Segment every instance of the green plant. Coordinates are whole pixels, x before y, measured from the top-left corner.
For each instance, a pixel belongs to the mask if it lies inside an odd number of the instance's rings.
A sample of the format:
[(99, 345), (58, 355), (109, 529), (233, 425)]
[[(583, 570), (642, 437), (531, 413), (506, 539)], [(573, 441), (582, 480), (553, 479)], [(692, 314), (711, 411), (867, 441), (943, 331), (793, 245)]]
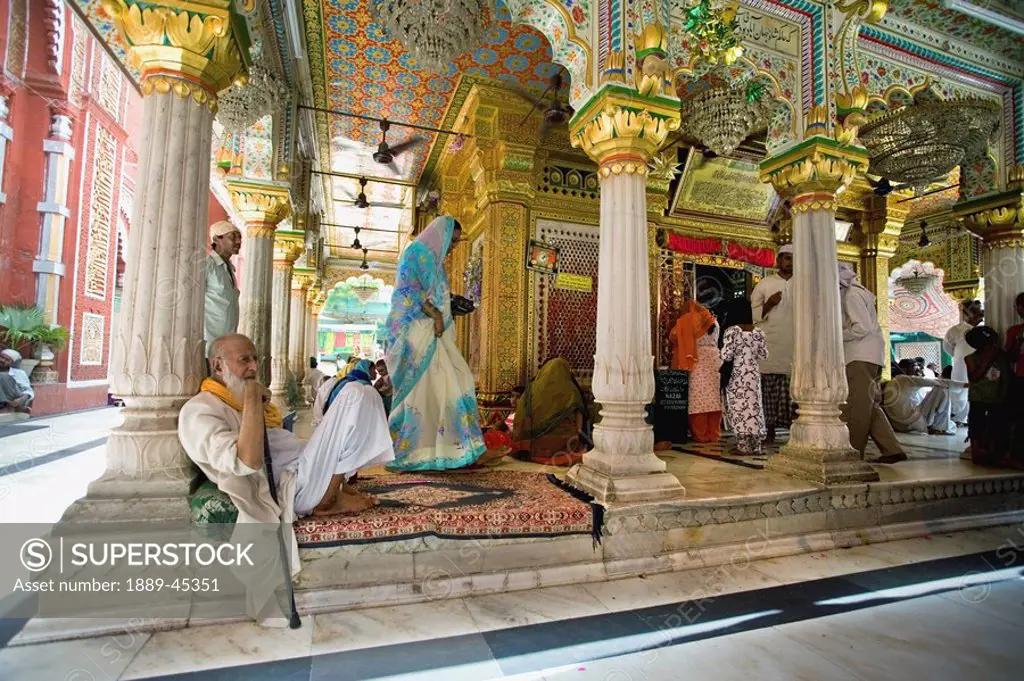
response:
[(36, 342), (38, 329), (45, 326), (43, 312), (36, 307), (13, 304), (0, 306), (0, 326), (5, 330), (0, 333), (0, 338), (6, 346), (19, 347), (26, 344), (32, 344)]
[(290, 375), (286, 385), (286, 399), (290, 409), (297, 412), (302, 405), (302, 398), (298, 382), (295, 376)]
[(60, 326), (48, 327), (44, 325), (38, 328), (35, 333), (36, 337), (36, 343), (49, 345), (53, 350), (61, 350), (66, 347), (69, 339), (69, 334), (68, 330)]

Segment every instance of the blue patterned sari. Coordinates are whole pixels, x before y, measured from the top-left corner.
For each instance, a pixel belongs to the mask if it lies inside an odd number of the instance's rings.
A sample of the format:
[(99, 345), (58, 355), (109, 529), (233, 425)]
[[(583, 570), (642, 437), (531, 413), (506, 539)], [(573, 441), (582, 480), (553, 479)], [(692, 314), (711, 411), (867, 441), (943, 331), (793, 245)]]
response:
[[(478, 415), (472, 372), (456, 346), (450, 307), (450, 292), (443, 262), (453, 237), (455, 222), (450, 216), (436, 218), (401, 255), (387, 326), (387, 364), (393, 387), (392, 407), (389, 423), (397, 457), (388, 467), (394, 470), (441, 470), (457, 468), (474, 463), (485, 451)], [(436, 337), (434, 321), (421, 310), (427, 301), (443, 313), (445, 329), (441, 337)]]

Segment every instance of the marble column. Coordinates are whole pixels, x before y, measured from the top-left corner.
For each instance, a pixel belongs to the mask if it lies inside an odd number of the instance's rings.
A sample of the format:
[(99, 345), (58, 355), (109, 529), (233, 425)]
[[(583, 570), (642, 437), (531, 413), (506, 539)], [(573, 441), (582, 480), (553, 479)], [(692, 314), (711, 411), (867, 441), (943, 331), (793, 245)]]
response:
[(279, 224), (289, 213), (289, 193), (287, 184), (266, 182), (235, 178), (228, 178), (227, 184), (233, 205), (245, 223), (246, 233), (243, 239), (242, 252), (243, 265), (239, 331), (253, 341), (260, 359), (259, 380), (268, 387), (271, 382), (271, 325), (275, 235)]
[(812, 136), (801, 144), (761, 164), (761, 179), (772, 183), (780, 194), (789, 198), (793, 215), (793, 277), (790, 283), (793, 299), (795, 339), (791, 388), (793, 397), (799, 406), (798, 418), (792, 426), (789, 441), (778, 454), (768, 459), (767, 469), (826, 484), (845, 482), (878, 480), (878, 473), (850, 446), (848, 429), (840, 417), (840, 408), (848, 394), (842, 338), (842, 328), (835, 230), (836, 192), (851, 182), (855, 174), (867, 166), (866, 152), (860, 147), (844, 145), (828, 137)]
[(1004, 341), (1007, 329), (1021, 321), (1015, 310), (1015, 300), (1018, 294), (1024, 293), (1024, 164), (1011, 169), (1007, 191), (957, 204), (953, 214), (961, 219), (968, 230), (983, 239), (982, 268), (984, 287), (985, 324), (995, 329)]
[(602, 100), (587, 109), (592, 114), (579, 121), (570, 132), (573, 145), (581, 148), (598, 163), (601, 184), (599, 267), (596, 353), (592, 388), (596, 401), (601, 404), (601, 423), (594, 428), (595, 448), (584, 456), (583, 463), (572, 468), (567, 475), (568, 482), (592, 494), (599, 504), (645, 502), (684, 496), (684, 489), (678, 480), (666, 470), (666, 464), (653, 453), (654, 437), (652, 427), (645, 422), (646, 407), (654, 398), (654, 361), (651, 342), (646, 193), (647, 163), (671, 130), (679, 127), (678, 109), (664, 102), (606, 88), (598, 97)]
[(229, 86), (242, 67), (237, 46), (230, 29), (229, 12), (221, 2), (191, 2), (192, 22), (217, 28), (216, 37), (206, 31), (180, 32), (170, 26), (186, 11), (165, 6), (142, 30), (124, 0), (111, 0), (106, 6), (140, 70), (144, 108), (132, 227), (128, 236), (123, 299), (112, 349), (110, 372), (111, 392), (124, 400), (124, 423), (111, 432), (106, 442), (106, 470), (65, 513), (64, 521), (187, 520), (191, 466), (176, 437), (179, 407), (197, 392), (205, 374), (203, 328), (211, 142), (216, 93)]
[(279, 232), (275, 244), (273, 264), (272, 292), (271, 349), (271, 377), (269, 386), (274, 402), (283, 408), (287, 408), (287, 389), (290, 372), (289, 346), (292, 278), (294, 264), (301, 251), (301, 242), (292, 239)]
[(44, 175), (44, 194), (37, 207), (40, 217), (40, 234), (38, 250), (32, 267), (36, 277), (36, 307), (43, 310), (45, 322), (50, 325), (58, 324), (58, 307), (61, 282), (65, 274), (64, 253), (65, 222), (70, 215), (70, 209), (67, 205), (70, 175), (70, 167), (75, 155), (71, 142), (72, 130), (72, 120), (63, 104), (52, 109), (50, 135), (43, 143), (46, 156)]
[(289, 336), (290, 370), (296, 381), (301, 385), (306, 372), (306, 367), (308, 362), (306, 325), (307, 321), (306, 317), (307, 313), (306, 296), (309, 282), (304, 279), (294, 280), (291, 291)]

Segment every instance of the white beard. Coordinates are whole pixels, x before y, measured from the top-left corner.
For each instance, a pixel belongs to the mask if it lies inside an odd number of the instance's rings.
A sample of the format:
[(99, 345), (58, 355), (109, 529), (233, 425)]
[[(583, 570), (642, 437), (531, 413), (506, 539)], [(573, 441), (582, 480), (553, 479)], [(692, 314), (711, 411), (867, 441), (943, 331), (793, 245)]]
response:
[(240, 402), (244, 400), (245, 386), (246, 381), (240, 378), (228, 371), (224, 371), (222, 377), (225, 385), (229, 390)]

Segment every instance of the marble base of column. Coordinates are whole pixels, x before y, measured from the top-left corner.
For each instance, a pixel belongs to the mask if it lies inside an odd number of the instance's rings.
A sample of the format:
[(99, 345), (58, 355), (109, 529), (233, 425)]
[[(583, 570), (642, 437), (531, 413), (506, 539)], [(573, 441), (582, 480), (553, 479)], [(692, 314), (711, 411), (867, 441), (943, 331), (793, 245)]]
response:
[(598, 503), (631, 503), (680, 498), (686, 493), (679, 480), (666, 471), (666, 464), (655, 455), (653, 429), (646, 421), (646, 406), (654, 397), (654, 359), (651, 351), (649, 282), (645, 177), (642, 173), (610, 174), (601, 181), (601, 198), (597, 333), (593, 391), (597, 402), (601, 404), (601, 423), (594, 428), (594, 449), (584, 455), (583, 463), (572, 468), (566, 476), (569, 482), (594, 496)]
[[(812, 195), (793, 199), (793, 277), (790, 283), (793, 299), (795, 337), (793, 362), (792, 395), (798, 406), (798, 418), (792, 425), (789, 442), (778, 453), (768, 459), (765, 469), (824, 484), (879, 480), (878, 473), (850, 446), (848, 429), (840, 416), (840, 406), (848, 396), (842, 337), (841, 305), (838, 277), (834, 211), (826, 208), (801, 209), (800, 200), (821, 202), (823, 197)], [(831, 202), (830, 194), (824, 194), (824, 204)]]

